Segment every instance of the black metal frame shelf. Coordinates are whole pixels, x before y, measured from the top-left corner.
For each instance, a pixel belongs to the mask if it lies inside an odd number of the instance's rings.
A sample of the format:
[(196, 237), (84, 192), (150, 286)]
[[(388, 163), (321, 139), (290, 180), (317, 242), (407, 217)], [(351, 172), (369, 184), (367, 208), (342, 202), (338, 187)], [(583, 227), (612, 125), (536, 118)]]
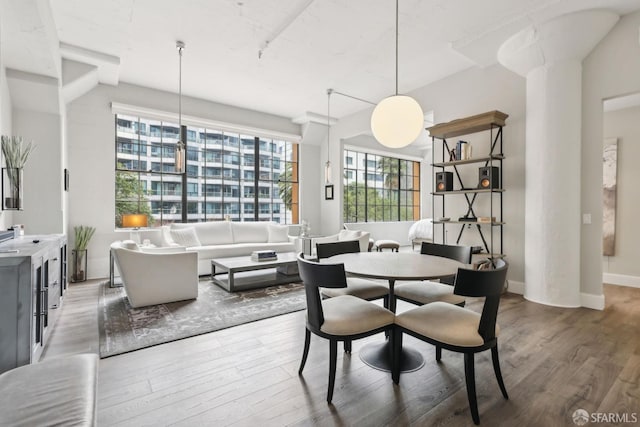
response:
[[(503, 186), (503, 171), (502, 162), (505, 158), (503, 151), (503, 128), (507, 115), (498, 111), (493, 111), (441, 124), (436, 125), (428, 129), (432, 137), (432, 176), (435, 176), (436, 168), (440, 171), (452, 170), (456, 178), (460, 189), (447, 191), (436, 191), (436, 183), (434, 178), (432, 197), (432, 222), (434, 241), (436, 240), (436, 226), (440, 226), (442, 233), (442, 243), (446, 243), (446, 234), (447, 224), (459, 226), (459, 231), (455, 243), (459, 245), (465, 230), (474, 227), (482, 240), (483, 254), (491, 259), (504, 257), (503, 232), (503, 198), (504, 188), (470, 188), (464, 185), (463, 180), (459, 172), (458, 167), (466, 165), (484, 163), (484, 167), (498, 166), (499, 186)], [(489, 211), (488, 218), (493, 218), (493, 221), (488, 222), (453, 220), (442, 221), (436, 219), (436, 196), (442, 196), (440, 200), (441, 210), (440, 218), (444, 218), (446, 210), (445, 195), (464, 195), (467, 205), (467, 210), (463, 217), (477, 218), (474, 207), (478, 194), (489, 194)], [(446, 161), (451, 149), (446, 139), (486, 131), (490, 132), (490, 150), (487, 156), (461, 160)], [(436, 162), (436, 139), (441, 143), (441, 162)], [(499, 240), (499, 248), (494, 243), (494, 234), (498, 234)], [(489, 226), (489, 229), (484, 231), (482, 226)], [(499, 199), (494, 201), (494, 195)]]

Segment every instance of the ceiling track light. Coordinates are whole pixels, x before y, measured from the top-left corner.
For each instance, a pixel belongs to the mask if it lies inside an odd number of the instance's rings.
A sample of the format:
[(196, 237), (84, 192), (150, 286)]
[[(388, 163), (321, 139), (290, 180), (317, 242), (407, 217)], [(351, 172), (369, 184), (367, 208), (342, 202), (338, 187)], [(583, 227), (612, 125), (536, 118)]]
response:
[(395, 50), (395, 95), (386, 98), (379, 102), (374, 109), (371, 118), (371, 128), (374, 136), (378, 142), (387, 147), (394, 148), (401, 148), (407, 146), (417, 139), (424, 127), (424, 115), (420, 106), (416, 100), (408, 96), (398, 94), (398, 23), (399, 11), (398, 0), (396, 0), (396, 28), (395, 35), (396, 39)]

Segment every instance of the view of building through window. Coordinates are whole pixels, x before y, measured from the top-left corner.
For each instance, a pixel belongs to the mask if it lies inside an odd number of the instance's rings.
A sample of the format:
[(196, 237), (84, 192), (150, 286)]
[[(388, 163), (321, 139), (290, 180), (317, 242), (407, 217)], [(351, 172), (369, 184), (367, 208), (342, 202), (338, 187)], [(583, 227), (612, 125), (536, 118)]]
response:
[(273, 221), (284, 224), (298, 223), (298, 145), (288, 141), (264, 138), (219, 130), (188, 126), (186, 130), (186, 174), (176, 174), (174, 154), (179, 135), (178, 124), (118, 114), (116, 118), (116, 162), (115, 169), (116, 191), (116, 227), (121, 227), (121, 215), (129, 213), (145, 213), (150, 227), (176, 222), (196, 222), (227, 219), (234, 221)]
[(343, 222), (364, 222), (420, 220), (420, 162), (383, 156), (350, 150), (344, 150), (344, 173)]

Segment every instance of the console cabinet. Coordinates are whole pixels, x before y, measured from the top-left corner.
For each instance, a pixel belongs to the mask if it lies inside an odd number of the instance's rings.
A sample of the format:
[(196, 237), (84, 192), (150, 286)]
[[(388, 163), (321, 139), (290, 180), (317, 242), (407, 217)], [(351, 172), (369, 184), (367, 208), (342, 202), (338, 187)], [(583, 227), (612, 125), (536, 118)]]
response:
[(55, 322), (67, 284), (67, 240), (65, 235), (25, 236), (0, 243), (0, 373), (19, 366), (39, 361), (44, 346)]

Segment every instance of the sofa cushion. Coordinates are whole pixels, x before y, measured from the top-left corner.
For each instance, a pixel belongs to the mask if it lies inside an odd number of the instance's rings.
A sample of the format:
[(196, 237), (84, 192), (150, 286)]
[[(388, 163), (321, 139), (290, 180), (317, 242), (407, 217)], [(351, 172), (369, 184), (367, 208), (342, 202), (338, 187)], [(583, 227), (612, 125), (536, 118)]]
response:
[(170, 233), (174, 241), (182, 246), (189, 247), (198, 246), (202, 245), (196, 233), (195, 228), (191, 227), (186, 227), (188, 228), (172, 229)]
[(272, 243), (275, 242), (281, 243), (284, 242), (288, 242), (289, 240), (288, 232), (289, 226), (270, 223), (268, 229), (268, 242)]
[(171, 224), (171, 230), (176, 229), (193, 227), (200, 242), (203, 245), (229, 244), (234, 243), (231, 226), (231, 222), (225, 221), (217, 221), (213, 222), (189, 223), (175, 223)]
[(234, 222), (230, 224), (233, 234), (233, 243), (265, 243), (269, 241), (269, 223), (263, 222)]
[(351, 230), (341, 230), (338, 234), (338, 241), (357, 240), (361, 235), (361, 231)]

